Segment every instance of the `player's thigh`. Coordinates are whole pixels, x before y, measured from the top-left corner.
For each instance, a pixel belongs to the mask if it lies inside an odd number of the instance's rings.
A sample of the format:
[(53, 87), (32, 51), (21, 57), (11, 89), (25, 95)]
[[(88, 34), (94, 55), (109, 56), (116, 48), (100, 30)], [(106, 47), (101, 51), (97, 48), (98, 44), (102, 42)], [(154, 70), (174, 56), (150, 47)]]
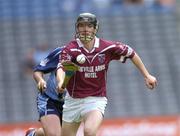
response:
[(105, 97), (88, 97), (86, 98), (85, 99), (82, 113), (84, 124), (84, 133), (87, 135), (93, 136), (96, 135), (97, 132), (101, 124), (103, 119), (103, 115), (107, 104), (107, 98)]
[(43, 128), (40, 128), (36, 129), (36, 136), (45, 136), (45, 134)]
[(80, 125), (80, 123), (74, 123), (76, 122), (71, 123), (63, 121), (62, 124), (62, 136), (76, 136), (77, 131)]
[(82, 121), (77, 131), (76, 136), (84, 136), (84, 123)]
[(73, 98), (70, 96), (66, 95), (65, 100), (65, 102), (63, 106), (63, 116), (62, 120), (65, 122), (70, 122), (68, 123), (72, 122), (79, 123), (81, 120), (81, 115), (83, 100), (81, 99), (77, 99)]
[(84, 118), (83, 122), (84, 120), (84, 131), (85, 135), (92, 135), (92, 136), (96, 135), (97, 132), (100, 127), (101, 124), (103, 120), (103, 116), (101, 112), (98, 110), (95, 110), (91, 111), (85, 114)]
[(61, 132), (61, 127), (60, 120), (58, 116), (54, 114), (50, 114), (42, 117), (41, 118), (40, 120), (45, 133), (47, 136), (60, 136)]
[(55, 115), (59, 116), (60, 120), (62, 118), (62, 114), (63, 106), (64, 103), (56, 100), (51, 99), (50, 97), (45, 94), (43, 94), (39, 93), (37, 99), (37, 107), (40, 119), (43, 116), (50, 114), (57, 114)]
[(53, 100), (46, 95), (44, 94), (39, 94), (37, 100), (37, 106), (40, 118), (40, 121), (44, 130), (45, 134), (49, 136), (60, 136), (61, 130), (61, 121), (60, 121), (62, 113), (62, 108), (61, 110), (62, 105), (59, 101)]

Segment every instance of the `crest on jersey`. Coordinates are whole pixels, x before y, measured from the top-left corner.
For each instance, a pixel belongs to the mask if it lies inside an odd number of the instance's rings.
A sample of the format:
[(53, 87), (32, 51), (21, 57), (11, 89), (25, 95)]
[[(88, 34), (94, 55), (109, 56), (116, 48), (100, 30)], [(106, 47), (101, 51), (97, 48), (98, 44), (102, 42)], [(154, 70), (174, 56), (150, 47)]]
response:
[(102, 63), (105, 61), (105, 54), (99, 54), (98, 57), (99, 62)]

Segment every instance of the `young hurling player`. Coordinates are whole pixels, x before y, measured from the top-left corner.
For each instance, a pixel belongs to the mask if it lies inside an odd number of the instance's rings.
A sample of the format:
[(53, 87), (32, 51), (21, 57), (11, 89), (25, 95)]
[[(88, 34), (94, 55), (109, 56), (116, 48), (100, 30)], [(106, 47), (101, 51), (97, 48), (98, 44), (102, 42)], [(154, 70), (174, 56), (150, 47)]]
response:
[[(90, 13), (83, 13), (78, 16), (75, 27), (76, 27), (76, 35), (77, 39), (73, 40), (65, 47), (60, 55), (60, 61), (70, 61), (80, 66), (80, 68), (74, 75), (70, 80), (67, 86), (67, 92), (65, 99), (65, 103), (63, 107), (63, 112), (62, 135), (65, 136), (75, 136), (76, 133), (79, 126), (80, 122), (84, 122), (84, 136), (96, 136), (98, 130), (103, 120), (103, 116), (105, 108), (107, 103), (106, 92), (106, 77), (108, 68), (110, 61), (115, 60), (120, 60), (123, 64), (129, 58), (137, 68), (138, 68), (145, 80), (145, 83), (149, 89), (154, 89), (157, 83), (157, 81), (155, 77), (151, 75), (145, 67), (142, 61), (136, 52), (130, 47), (120, 42), (109, 41), (104, 39), (99, 38), (95, 36), (98, 29), (98, 22), (95, 15)], [(58, 89), (61, 90), (63, 76), (64, 72), (63, 67), (59, 62), (59, 67), (57, 71)], [(81, 54), (85, 54), (86, 61), (82, 65), (76, 61), (76, 57)]]
[[(41, 63), (36, 66), (35, 65), (33, 76), (35, 81), (36, 81), (39, 92), (37, 98), (37, 108), (39, 113), (41, 125), (42, 125), (42, 128), (37, 129), (31, 128), (26, 132), (26, 136), (59, 136), (61, 133), (62, 112), (63, 107), (62, 107), (64, 103), (63, 94), (59, 93), (56, 88), (57, 87), (55, 74), (58, 62), (59, 62), (59, 55), (62, 51), (62, 47), (58, 47), (49, 54), (46, 58), (41, 61)], [(43, 75), (48, 73), (50, 73), (48, 80), (46, 81)]]

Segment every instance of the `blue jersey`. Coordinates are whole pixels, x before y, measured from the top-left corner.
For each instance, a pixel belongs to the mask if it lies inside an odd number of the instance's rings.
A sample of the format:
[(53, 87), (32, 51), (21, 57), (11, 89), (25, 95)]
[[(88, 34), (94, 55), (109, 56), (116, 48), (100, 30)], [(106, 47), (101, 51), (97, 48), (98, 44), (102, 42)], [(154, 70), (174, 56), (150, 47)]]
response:
[(63, 48), (64, 47), (59, 47), (55, 49), (50, 53), (48, 53), (50, 54), (39, 63), (41, 64), (39, 64), (34, 67), (34, 71), (40, 71), (44, 73), (44, 74), (49, 73), (50, 73), (49, 77), (47, 81), (47, 88), (45, 90), (45, 94), (49, 96), (51, 98), (55, 100), (59, 100), (58, 95), (58, 93), (56, 87), (57, 84), (55, 72), (58, 64), (59, 62), (59, 55), (61, 52)]

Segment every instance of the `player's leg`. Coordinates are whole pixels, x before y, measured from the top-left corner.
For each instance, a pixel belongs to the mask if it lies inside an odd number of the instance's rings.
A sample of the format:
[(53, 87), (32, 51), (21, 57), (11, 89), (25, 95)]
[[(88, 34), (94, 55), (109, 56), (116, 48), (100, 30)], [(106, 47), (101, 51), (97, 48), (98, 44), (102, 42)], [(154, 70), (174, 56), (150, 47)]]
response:
[(45, 136), (45, 134), (49, 136), (60, 136), (61, 130), (62, 112), (62, 110), (63, 102), (59, 102), (51, 99), (47, 96), (43, 94), (39, 94), (37, 100), (38, 111), (40, 115), (40, 121), (43, 128), (39, 128), (37, 129), (31, 128), (27, 131), (25, 136)]
[(63, 121), (62, 126), (62, 136), (76, 136), (78, 129), (80, 125), (80, 123), (70, 123)]
[(100, 127), (101, 124), (103, 120), (103, 116), (107, 103), (107, 99), (104, 97), (88, 97), (84, 99), (84, 104), (82, 114), (82, 116), (84, 124), (84, 136), (96, 136), (97, 132)]
[(60, 136), (61, 132), (61, 127), (59, 117), (56, 115), (50, 114), (45, 116), (44, 115), (41, 119), (41, 122), (43, 129), (45, 133), (45, 135), (50, 136)]
[(85, 113), (84, 120), (84, 136), (96, 136), (97, 132), (100, 127), (101, 124), (103, 120), (103, 116), (101, 112), (97, 110), (93, 110), (95, 111), (91, 111), (86, 114)]
[(62, 111), (62, 107), (63, 103), (53, 100), (46, 95), (44, 94), (39, 94), (38, 96), (37, 103), (38, 107), (38, 111), (40, 115), (40, 121), (44, 131), (45, 135), (50, 136), (60, 136), (61, 132), (61, 123)]
[(43, 128), (38, 128), (37, 130), (36, 128), (35, 135), (36, 136), (45, 136)]
[(73, 98), (67, 93), (65, 97), (65, 102), (63, 106), (63, 117), (62, 121), (63, 119), (62, 126), (62, 136), (76, 136), (76, 134), (78, 130), (81, 120), (82, 102), (84, 102), (80, 99), (75, 99)]
[(85, 123), (81, 122), (76, 134), (76, 136), (84, 136), (84, 124)]

